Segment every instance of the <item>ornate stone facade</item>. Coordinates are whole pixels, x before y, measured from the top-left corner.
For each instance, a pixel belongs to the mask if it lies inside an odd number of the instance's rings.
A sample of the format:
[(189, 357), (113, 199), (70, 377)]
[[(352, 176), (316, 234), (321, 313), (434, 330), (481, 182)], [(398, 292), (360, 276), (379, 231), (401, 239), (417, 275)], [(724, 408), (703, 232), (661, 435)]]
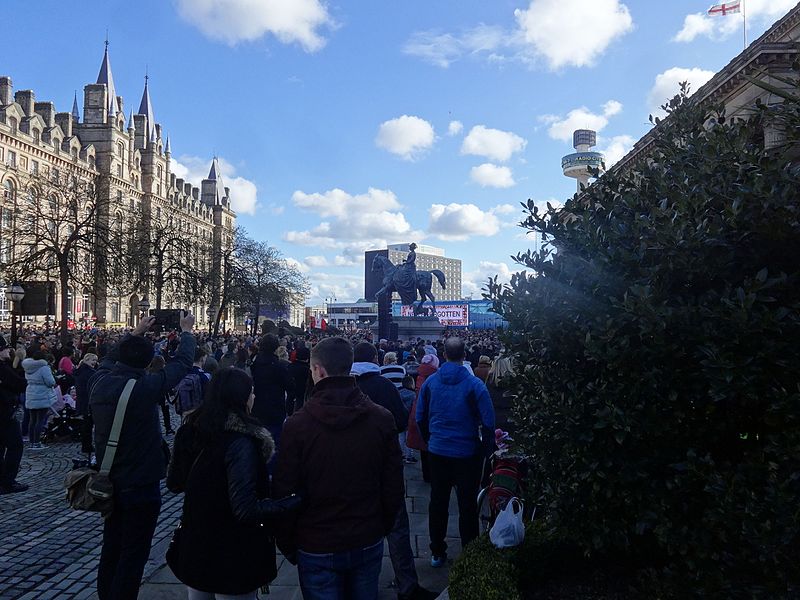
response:
[[(102, 176), (110, 183), (102, 189), (108, 194), (109, 224), (120, 231), (138, 231), (161, 224), (177, 229), (183, 238), (190, 241), (190, 249), (181, 260), (193, 267), (220, 274), (222, 267), (219, 263), (220, 250), (232, 239), (236, 216), (231, 207), (229, 191), (223, 184), (216, 159), (212, 162), (209, 176), (197, 187), (171, 173), (171, 148), (169, 139), (155, 120), (147, 76), (138, 110), (129, 109), (127, 118), (123, 98), (116, 94), (107, 45), (97, 81), (84, 87), (83, 115), (81, 119), (76, 96), (71, 112), (57, 112), (52, 102), (36, 102), (32, 90), (13, 91), (11, 78), (0, 76), (0, 188), (4, 192), (0, 204), (0, 265), (12, 259), (14, 250), (15, 218), (23, 207), (19, 199), (29, 180), (38, 176), (95, 179)], [(101, 323), (134, 323), (138, 315), (137, 305), (141, 298), (154, 292), (148, 289), (124, 290), (97, 284), (92, 290), (70, 290), (69, 316), (75, 320), (95, 318)], [(194, 311), (199, 321), (205, 320), (208, 303), (214, 305), (219, 286), (212, 283), (209, 298), (192, 306), (179, 303), (166, 288), (161, 307), (180, 306)]]

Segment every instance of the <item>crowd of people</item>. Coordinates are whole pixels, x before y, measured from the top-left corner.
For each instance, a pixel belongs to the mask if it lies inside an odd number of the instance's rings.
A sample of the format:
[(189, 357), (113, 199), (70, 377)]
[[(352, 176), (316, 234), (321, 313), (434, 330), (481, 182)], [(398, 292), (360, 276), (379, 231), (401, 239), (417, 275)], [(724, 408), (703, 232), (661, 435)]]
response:
[[(151, 333), (152, 317), (145, 318), (132, 331), (85, 331), (64, 343), (47, 333), (26, 329), (15, 348), (0, 334), (0, 494), (21, 493), (29, 486), (16, 480), (23, 450), (42, 449), (42, 433), (55, 408), (69, 398), (80, 421), (80, 446), (93, 464), (102, 464), (123, 389), (135, 379), (110, 474), (114, 487), (114, 509), (105, 520), (97, 583), (99, 600), (136, 598), (161, 506), (160, 481), (166, 477), (169, 490), (184, 494), (183, 516), (167, 557), (174, 574), (187, 586), (189, 599), (252, 598), (275, 577), (276, 545), (297, 568), (304, 599), (376, 598), (385, 537), (400, 599), (433, 598), (438, 594), (420, 586), (413, 557), (404, 494), (403, 465), (420, 461), (424, 480), (430, 484), (429, 518), (431, 567), (443, 567), (448, 561), (446, 537), (450, 491), (456, 489), (460, 539), (464, 547), (478, 535), (477, 496), (484, 458), (494, 450), (495, 428), (513, 432), (505, 383), (514, 370), (494, 332), (450, 331), (440, 339), (403, 341), (373, 340), (363, 331), (348, 338), (315, 334), (292, 335), (281, 329), (260, 338), (243, 333), (215, 336), (194, 330), (194, 317), (187, 315), (176, 332)], [(172, 411), (179, 415), (181, 425), (173, 432)], [(164, 437), (174, 434), (172, 453)]]

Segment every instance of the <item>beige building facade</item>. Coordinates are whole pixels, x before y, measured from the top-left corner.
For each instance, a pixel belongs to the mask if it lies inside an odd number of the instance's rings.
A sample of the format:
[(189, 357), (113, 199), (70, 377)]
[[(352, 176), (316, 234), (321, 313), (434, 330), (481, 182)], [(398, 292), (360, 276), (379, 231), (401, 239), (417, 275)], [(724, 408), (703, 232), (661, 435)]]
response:
[[(135, 232), (157, 227), (174, 228), (190, 245), (177, 260), (195, 269), (221, 275), (221, 249), (231, 242), (236, 222), (228, 188), (224, 187), (216, 159), (212, 161), (208, 177), (197, 185), (179, 178), (172, 172), (171, 143), (156, 120), (147, 77), (138, 109), (127, 108), (115, 88), (107, 44), (96, 82), (84, 86), (82, 114), (76, 96), (71, 112), (57, 112), (52, 102), (38, 102), (32, 90), (14, 91), (10, 76), (0, 77), (0, 265), (14, 260), (15, 240), (25, 209), (24, 197), (28, 185), (38, 177), (96, 180), (101, 177), (109, 184), (102, 186), (107, 201), (109, 226), (117, 232)], [(70, 290), (68, 310), (71, 320), (104, 324), (134, 324), (139, 315), (138, 303), (148, 295), (152, 308), (154, 291), (144, 283), (134, 290), (124, 284), (115, 286), (95, 285)], [(208, 305), (218, 306), (219, 281), (211, 284), (207, 298), (198, 298), (189, 307), (169, 285), (163, 291), (162, 308), (177, 307), (192, 309), (199, 321), (205, 321)], [(57, 282), (57, 273), (45, 276)]]

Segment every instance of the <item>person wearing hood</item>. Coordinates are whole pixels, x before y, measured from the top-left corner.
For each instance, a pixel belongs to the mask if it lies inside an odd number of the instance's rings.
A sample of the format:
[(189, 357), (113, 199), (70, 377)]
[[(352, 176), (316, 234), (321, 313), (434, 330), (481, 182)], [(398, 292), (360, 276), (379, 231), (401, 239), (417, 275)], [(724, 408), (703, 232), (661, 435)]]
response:
[(427, 379), (437, 371), (439, 367), (439, 360), (435, 353), (431, 354), (424, 354), (420, 359), (420, 364), (415, 386), (417, 393), (414, 401), (410, 410), (408, 421), (408, 433), (406, 439), (406, 443), (409, 448), (419, 450), (420, 452), (420, 461), (423, 479), (424, 482), (430, 483), (430, 462), (429, 458), (428, 447), (420, 432), (419, 428), (416, 421), (416, 409), (419, 396), (419, 392)]
[(359, 342), (353, 351), (354, 357), (350, 374), (355, 377), (358, 387), (374, 402), (390, 411), (395, 420), (395, 424), (398, 434), (407, 429), (408, 414), (403, 405), (399, 392), (393, 383), (382, 375), (382, 370), (378, 363), (378, 352), (376, 347), (368, 342)]
[(168, 560), (176, 576), (188, 587), (188, 600), (211, 600), (221, 596), (243, 600), (255, 600), (258, 588), (270, 583), (277, 575), (274, 533), (276, 520), (285, 518), (297, 510), (301, 502), (297, 495), (275, 500), (270, 499), (267, 465), (274, 452), (274, 443), (268, 431), (250, 415), (254, 398), (251, 378), (242, 370), (231, 367), (220, 369), (208, 384), (208, 392), (202, 404), (188, 415), (177, 433), (166, 485), (174, 493), (185, 493), (181, 521), (181, 533)]
[(495, 414), (486, 385), (463, 368), (465, 353), (464, 341), (452, 336), (445, 344), (446, 363), (425, 381), (420, 392), (416, 409), (416, 420), (423, 438), (427, 442), (430, 456), (431, 495), (429, 506), (429, 526), (431, 557), (431, 566), (440, 567), (446, 565), (447, 545), (444, 540), (447, 528), (449, 500), (452, 488), (456, 487), (459, 515), (459, 532), (463, 549), (478, 536), (479, 528), (476, 500), (480, 483), (482, 461), (494, 439)]
[(40, 440), (41, 434), (47, 420), (47, 415), (57, 396), (55, 391), (56, 383), (51, 367), (40, 350), (34, 349), (22, 363), (27, 382), (25, 406), (30, 412), (28, 428), (30, 450), (39, 450), (45, 448)]
[[(310, 365), (314, 386), (306, 403), (286, 421), (280, 443), (274, 479), (274, 498), (302, 492), (306, 504), (295, 520), (285, 519), (278, 533), (278, 545), (290, 561), (297, 562), (301, 589), (305, 599), (373, 600), (377, 597), (383, 550), (383, 539), (392, 529), (404, 499), (403, 468), (395, 421), (389, 411), (375, 404), (359, 388), (350, 374), (354, 356), (351, 344), (343, 338), (333, 337), (321, 340), (311, 351)], [(378, 374), (377, 378), (395, 388)]]
[(12, 367), (11, 356), (11, 349), (4, 337), (0, 334), (0, 494), (8, 494), (26, 491), (29, 486), (16, 481), (23, 452), (23, 445), (19, 423), (15, 417), (20, 395), (26, 390), (26, 380)]

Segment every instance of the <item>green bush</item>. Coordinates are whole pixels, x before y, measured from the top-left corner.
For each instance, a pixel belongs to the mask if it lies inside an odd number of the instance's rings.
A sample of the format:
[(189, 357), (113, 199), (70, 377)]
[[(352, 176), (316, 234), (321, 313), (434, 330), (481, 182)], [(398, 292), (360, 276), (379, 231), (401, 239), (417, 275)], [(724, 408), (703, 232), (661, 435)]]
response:
[[(671, 116), (656, 128), (653, 151), (630, 172), (609, 172), (558, 210), (550, 206), (544, 214), (529, 200), (523, 227), (543, 233), (552, 247), (515, 257), (531, 271), (515, 276), (507, 287), (490, 282), (490, 296), (511, 326), (507, 341), (523, 368), (514, 381), (522, 439), (535, 460), (530, 489), (548, 526), (576, 544), (588, 556), (616, 556), (636, 569), (645, 568), (677, 596), (788, 597), (799, 593), (800, 501), (800, 171), (797, 160), (800, 137), (800, 100), (791, 97), (780, 107), (757, 106), (749, 120), (727, 119), (719, 107), (702, 107), (680, 96), (670, 103)], [(765, 150), (765, 129), (784, 133), (785, 144)]]
[(520, 600), (519, 579), (515, 562), (516, 549), (498, 549), (493, 546), (486, 535), (470, 543), (454, 563), (449, 574), (449, 595), (454, 600)]

